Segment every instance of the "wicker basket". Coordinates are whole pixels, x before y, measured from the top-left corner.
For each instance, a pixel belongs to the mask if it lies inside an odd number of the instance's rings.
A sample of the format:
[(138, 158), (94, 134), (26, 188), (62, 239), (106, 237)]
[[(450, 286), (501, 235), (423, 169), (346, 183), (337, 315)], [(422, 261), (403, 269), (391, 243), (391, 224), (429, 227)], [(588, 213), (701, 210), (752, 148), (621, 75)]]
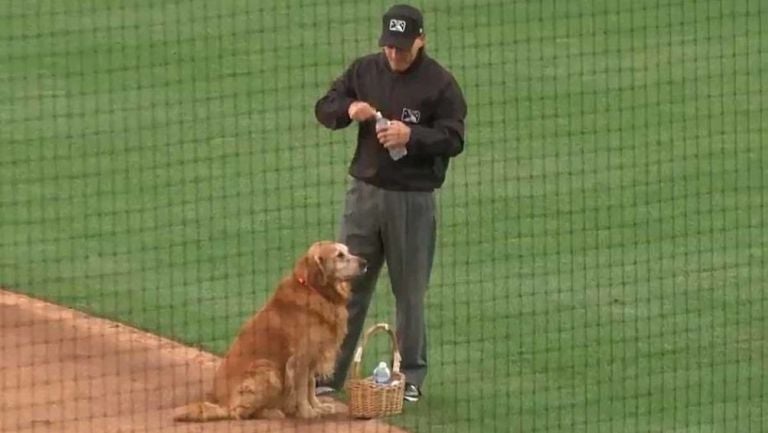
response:
[[(347, 381), (346, 390), (349, 397), (349, 414), (354, 417), (367, 419), (402, 413), (405, 384), (405, 375), (399, 371), (401, 359), (395, 335), (388, 324), (380, 323), (369, 328), (364, 335), (362, 343), (356, 349), (352, 364), (351, 375)], [(378, 332), (386, 332), (391, 336), (393, 357), (391, 379), (388, 384), (378, 384), (374, 382), (372, 376), (361, 378), (360, 373), (362, 354), (370, 336)]]

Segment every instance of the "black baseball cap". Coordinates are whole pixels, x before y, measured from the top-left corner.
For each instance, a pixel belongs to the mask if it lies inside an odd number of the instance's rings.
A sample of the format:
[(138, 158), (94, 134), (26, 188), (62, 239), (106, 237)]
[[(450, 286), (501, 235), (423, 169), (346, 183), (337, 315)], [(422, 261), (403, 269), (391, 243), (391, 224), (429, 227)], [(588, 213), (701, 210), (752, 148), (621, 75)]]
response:
[(422, 14), (417, 8), (403, 4), (399, 4), (393, 6), (384, 13), (382, 20), (382, 32), (379, 41), (379, 46), (393, 46), (402, 49), (410, 49), (415, 39), (419, 36), (423, 34), (423, 18)]

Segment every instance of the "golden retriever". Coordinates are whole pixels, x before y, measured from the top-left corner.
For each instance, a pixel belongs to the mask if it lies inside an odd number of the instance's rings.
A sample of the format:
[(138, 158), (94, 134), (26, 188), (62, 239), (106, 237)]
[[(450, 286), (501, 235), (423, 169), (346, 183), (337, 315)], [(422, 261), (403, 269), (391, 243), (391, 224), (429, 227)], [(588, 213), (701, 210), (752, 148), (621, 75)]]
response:
[(341, 343), (347, 332), (347, 314), (346, 305), (350, 289), (349, 281), (365, 272), (366, 266), (365, 260), (351, 254), (344, 244), (328, 241), (320, 241), (311, 245), (307, 252), (297, 260), (292, 271), (282, 279), (273, 295), (259, 311), (243, 324), (236, 338), (216, 371), (212, 390), (207, 401), (193, 403), (177, 408), (173, 418), (178, 421), (203, 421), (229, 419), (297, 417), (307, 419), (333, 413), (334, 405), (321, 403), (315, 396), (315, 378), (331, 375)]

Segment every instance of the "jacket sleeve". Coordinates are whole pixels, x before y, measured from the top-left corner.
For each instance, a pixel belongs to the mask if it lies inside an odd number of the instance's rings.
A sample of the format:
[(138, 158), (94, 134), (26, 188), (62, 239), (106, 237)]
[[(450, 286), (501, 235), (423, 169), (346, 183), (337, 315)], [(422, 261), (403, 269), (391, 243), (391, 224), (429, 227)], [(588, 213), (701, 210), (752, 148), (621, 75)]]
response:
[(420, 155), (445, 156), (451, 157), (456, 156), (463, 152), (464, 147), (465, 120), (467, 113), (467, 105), (462, 92), (455, 79), (451, 78), (447, 84), (436, 102), (437, 106), (435, 111), (434, 120), (430, 126), (422, 125), (410, 125), (411, 131), (410, 141), (406, 144), (409, 154)]
[(334, 80), (330, 88), (315, 104), (315, 115), (318, 121), (326, 127), (333, 130), (347, 127), (352, 121), (349, 116), (348, 111), (350, 105), (355, 101), (357, 96), (353, 84), (353, 80), (356, 62), (347, 68), (345, 72)]

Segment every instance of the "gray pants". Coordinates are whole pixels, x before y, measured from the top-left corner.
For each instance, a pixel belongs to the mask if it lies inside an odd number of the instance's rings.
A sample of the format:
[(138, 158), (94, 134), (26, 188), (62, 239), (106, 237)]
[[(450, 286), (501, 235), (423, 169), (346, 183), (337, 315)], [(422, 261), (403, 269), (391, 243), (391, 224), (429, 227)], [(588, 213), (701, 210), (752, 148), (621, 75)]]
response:
[(351, 253), (362, 256), (368, 263), (368, 272), (352, 283), (352, 292), (348, 306), (349, 315), (348, 333), (342, 344), (333, 380), (327, 384), (337, 389), (342, 388), (350, 366), (354, 351), (359, 340), (378, 277), (385, 261), (387, 266), (393, 292), (396, 302), (396, 331), (398, 346), (402, 356), (401, 372), (405, 373), (407, 382), (421, 387), (427, 374), (427, 340), (424, 305), (434, 257), (436, 234), (436, 210), (434, 192), (389, 191), (354, 179), (347, 191), (339, 241), (348, 245)]

